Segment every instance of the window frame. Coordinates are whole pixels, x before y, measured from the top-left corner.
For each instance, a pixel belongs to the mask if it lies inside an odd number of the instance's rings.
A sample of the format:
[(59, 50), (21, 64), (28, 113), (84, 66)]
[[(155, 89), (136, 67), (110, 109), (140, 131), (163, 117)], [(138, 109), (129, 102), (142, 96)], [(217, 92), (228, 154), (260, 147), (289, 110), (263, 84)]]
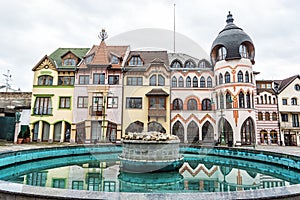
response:
[(126, 84), (126, 85), (131, 86), (143, 86), (143, 77), (127, 77)]
[(118, 107), (118, 97), (116, 96), (108, 96), (107, 99), (107, 108), (110, 109), (117, 109)]
[(108, 84), (111, 85), (118, 85), (119, 83), (119, 77), (121, 76), (117, 75), (108, 75)]
[[(126, 97), (126, 109), (143, 109), (143, 98), (141, 97)], [(131, 105), (135, 104), (134, 105), (134, 106)]]
[(93, 84), (96, 85), (104, 85), (105, 83), (105, 73), (93, 73)]
[[(77, 101), (77, 108), (88, 108), (88, 96), (78, 96)], [(80, 106), (81, 104), (80, 99), (82, 99), (82, 106)]]
[(78, 84), (81, 85), (88, 85), (90, 80), (90, 79), (89, 75), (79, 75), (79, 77)]
[(60, 96), (59, 99), (59, 109), (70, 109), (71, 107), (71, 97), (69, 96)]

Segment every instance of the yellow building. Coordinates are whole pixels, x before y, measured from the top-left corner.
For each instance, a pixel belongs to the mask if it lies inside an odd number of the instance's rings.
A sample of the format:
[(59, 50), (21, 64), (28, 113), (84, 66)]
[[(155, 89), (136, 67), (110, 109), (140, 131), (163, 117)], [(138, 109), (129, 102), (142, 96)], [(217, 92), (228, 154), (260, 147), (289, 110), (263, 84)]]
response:
[(155, 131), (170, 134), (170, 73), (168, 61), (168, 56), (166, 51), (131, 51), (128, 56), (123, 69), (124, 74), (123, 83), (123, 116), (122, 124), (123, 136), (128, 133), (132, 132)]
[(31, 109), (32, 108), (30, 120), (31, 137), (32, 141), (62, 142), (67, 141), (75, 142), (75, 131), (72, 126), (72, 105), (74, 89), (75, 75), (76, 67), (80, 62), (89, 49), (87, 48), (59, 48), (49, 56), (45, 55), (37, 64), (33, 69), (34, 74)]

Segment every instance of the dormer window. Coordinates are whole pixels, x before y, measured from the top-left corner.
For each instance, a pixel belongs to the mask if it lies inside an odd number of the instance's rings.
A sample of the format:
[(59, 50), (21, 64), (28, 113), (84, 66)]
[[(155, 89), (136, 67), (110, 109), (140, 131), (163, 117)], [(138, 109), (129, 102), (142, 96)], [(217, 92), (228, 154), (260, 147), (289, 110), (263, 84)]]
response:
[(76, 64), (76, 60), (72, 58), (66, 58), (68, 59), (64, 59), (64, 61), (63, 65), (66, 66), (75, 66)]
[(92, 55), (90, 55), (85, 58), (85, 62), (86, 64), (90, 64), (92, 62), (94, 55), (93, 53)]
[(170, 66), (173, 68), (182, 68), (182, 64), (178, 61), (173, 61), (172, 65)]
[(205, 61), (201, 61), (199, 64), (199, 68), (206, 68), (206, 66)]
[(249, 58), (249, 55), (248, 50), (246, 46), (247, 45), (242, 44), (241, 46), (240, 44), (239, 51), (239, 52), (242, 58)]
[(143, 63), (140, 57), (138, 56), (132, 56), (129, 62), (129, 66), (142, 66), (143, 64)]
[(185, 64), (185, 68), (195, 68), (195, 64), (191, 61), (187, 61)]
[(111, 57), (111, 64), (118, 64), (119, 62), (119, 58), (117, 56), (113, 55)]
[(217, 59), (218, 61), (223, 60), (225, 60), (227, 53), (227, 51), (225, 47), (220, 47), (218, 50)]

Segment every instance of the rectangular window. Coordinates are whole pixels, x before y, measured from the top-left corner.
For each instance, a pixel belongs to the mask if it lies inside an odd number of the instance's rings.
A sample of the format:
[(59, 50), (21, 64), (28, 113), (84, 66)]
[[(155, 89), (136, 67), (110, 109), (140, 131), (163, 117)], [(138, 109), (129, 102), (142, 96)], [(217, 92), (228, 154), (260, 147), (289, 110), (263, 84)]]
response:
[(160, 109), (165, 108), (165, 98), (163, 97), (151, 97), (149, 100), (149, 109)]
[(80, 75), (79, 78), (79, 84), (81, 85), (85, 85), (89, 84), (89, 75)]
[(101, 111), (102, 113), (103, 103), (103, 97), (94, 96), (93, 99), (92, 107), (92, 111), (95, 112)]
[(90, 191), (99, 191), (101, 182), (99, 175), (100, 174), (94, 173), (89, 173), (88, 175), (88, 179), (87, 183), (88, 187), (87, 189)]
[(140, 86), (142, 86), (143, 82), (143, 78), (141, 77), (128, 77), (127, 80), (127, 85)]
[(74, 85), (74, 83), (75, 77), (73, 76), (59, 76), (58, 79), (58, 85)]
[(87, 108), (88, 106), (88, 97), (78, 97), (77, 107), (80, 108)]
[(298, 114), (292, 114), (292, 123), (293, 127), (299, 127), (299, 121)]
[(108, 84), (111, 85), (115, 85), (119, 84), (119, 75), (109, 75), (108, 78)]
[(283, 122), (288, 122), (288, 114), (281, 114), (282, 123)]
[(282, 99), (282, 105), (287, 105), (287, 99)]
[(29, 185), (37, 186), (41, 186), (45, 187), (46, 185), (47, 176), (47, 172), (33, 172), (29, 174), (26, 177), (26, 184)]
[(60, 188), (64, 189), (66, 185), (65, 182), (67, 181), (64, 179), (52, 179), (52, 187), (55, 188)]
[(70, 97), (60, 97), (60, 101), (59, 108), (70, 108)]
[(83, 190), (83, 181), (72, 181), (72, 189), (77, 190)]
[(104, 191), (109, 192), (115, 192), (115, 181), (104, 181)]
[(35, 103), (34, 110), (34, 114), (39, 115), (47, 115), (52, 114), (52, 107), (51, 98), (49, 97), (37, 97)]
[(118, 108), (118, 97), (108, 97), (107, 100), (107, 108)]
[(126, 108), (129, 108), (142, 109), (142, 98), (136, 98), (138, 97), (133, 98), (127, 97), (126, 100)]
[(93, 76), (93, 84), (105, 84), (105, 73), (94, 73)]

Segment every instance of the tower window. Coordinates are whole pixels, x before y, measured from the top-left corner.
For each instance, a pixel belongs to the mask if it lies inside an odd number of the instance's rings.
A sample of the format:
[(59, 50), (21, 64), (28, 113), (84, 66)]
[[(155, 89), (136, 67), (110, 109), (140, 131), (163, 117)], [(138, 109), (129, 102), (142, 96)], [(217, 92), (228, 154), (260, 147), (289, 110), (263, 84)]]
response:
[(173, 68), (182, 68), (182, 64), (178, 61), (173, 61), (172, 65), (170, 66)]
[(230, 75), (227, 71), (225, 74), (225, 83), (230, 83)]
[(238, 82), (243, 82), (243, 75), (242, 71), (239, 71), (238, 74)]
[(239, 52), (242, 58), (248, 58), (249, 56), (247, 47), (243, 44), (241, 46), (240, 44), (239, 51)]
[(220, 47), (218, 50), (217, 59), (218, 61), (223, 60), (225, 60), (227, 53), (227, 51), (225, 47)]

